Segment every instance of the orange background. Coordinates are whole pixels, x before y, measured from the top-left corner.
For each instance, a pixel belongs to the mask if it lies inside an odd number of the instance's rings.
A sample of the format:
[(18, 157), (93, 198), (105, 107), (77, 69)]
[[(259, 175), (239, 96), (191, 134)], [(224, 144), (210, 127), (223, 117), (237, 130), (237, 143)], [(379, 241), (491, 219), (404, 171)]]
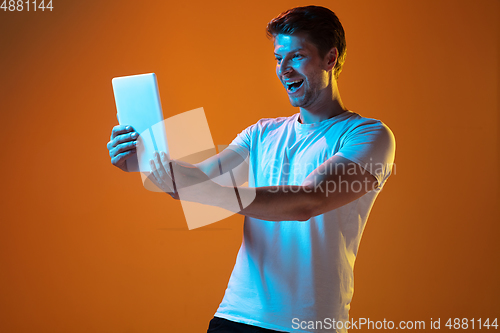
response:
[[(215, 144), (227, 144), (244, 128), (262, 118), (295, 114), (275, 75), (272, 43), (265, 38), (265, 23), (283, 10), (310, 2), (294, 1), (61, 1), (53, 0), (54, 12), (0, 12), (0, 105), (2, 134), (0, 252), (0, 332), (204, 332), (221, 300), (241, 241), (243, 218), (239, 215), (194, 231), (188, 231), (179, 202), (143, 189), (139, 175), (122, 173), (110, 164), (106, 144), (116, 120), (111, 77), (151, 72), (157, 73), (165, 117), (204, 106)], [(354, 1), (318, 1), (336, 12), (345, 27), (348, 47), (347, 60), (338, 84), (344, 103), (350, 110), (385, 121), (397, 138), (396, 171), (377, 200), (366, 228), (355, 269), (356, 286), (350, 317), (377, 320), (421, 320), (457, 318), (500, 318), (500, 261), (498, 195), (499, 152), (498, 53), (500, 3), (496, 0)]]

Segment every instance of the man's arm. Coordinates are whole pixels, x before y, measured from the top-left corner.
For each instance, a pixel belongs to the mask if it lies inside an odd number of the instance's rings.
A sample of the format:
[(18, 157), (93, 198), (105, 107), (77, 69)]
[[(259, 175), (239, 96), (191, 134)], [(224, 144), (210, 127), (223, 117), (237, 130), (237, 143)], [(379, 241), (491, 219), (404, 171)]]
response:
[[(291, 220), (306, 221), (310, 218), (340, 207), (353, 201), (370, 191), (376, 188), (378, 182), (375, 177), (363, 169), (360, 165), (340, 156), (333, 156), (312, 172), (300, 186), (292, 186), (288, 185), (251, 188), (237, 188), (243, 202), (245, 197), (256, 196), (249, 205), (237, 213), (264, 220), (275, 221)], [(222, 195), (216, 205), (223, 206), (226, 196), (233, 195), (227, 188), (220, 192)]]
[(166, 160), (166, 154), (162, 160), (156, 155), (154, 176), (155, 174), (156, 182), (161, 183), (167, 174), (164, 167), (172, 162), (175, 182), (180, 190), (180, 199), (224, 208), (240, 214), (268, 221), (279, 221), (292, 220), (305, 221), (312, 217), (340, 207), (359, 198), (377, 186), (377, 180), (358, 164), (340, 156), (334, 156), (323, 163), (310, 174), (301, 185), (294, 186), (288, 185), (251, 188), (239, 187), (237, 189), (242, 207), (237, 211), (233, 205), (235, 192), (234, 186), (223, 186), (215, 183), (196, 166)]
[[(229, 146), (221, 152), (199, 163), (194, 165), (204, 173), (211, 179), (229, 172), (231, 173), (231, 177), (222, 177), (219, 182), (221, 185), (232, 186), (239, 186), (248, 181), (248, 165), (245, 156), (245, 158), (234, 150), (239, 150), (242, 154), (246, 154), (247, 157), (249, 153), (242, 149), (238, 149), (238, 147), (234, 147)], [(224, 180), (232, 180), (234, 181), (222, 182)]]

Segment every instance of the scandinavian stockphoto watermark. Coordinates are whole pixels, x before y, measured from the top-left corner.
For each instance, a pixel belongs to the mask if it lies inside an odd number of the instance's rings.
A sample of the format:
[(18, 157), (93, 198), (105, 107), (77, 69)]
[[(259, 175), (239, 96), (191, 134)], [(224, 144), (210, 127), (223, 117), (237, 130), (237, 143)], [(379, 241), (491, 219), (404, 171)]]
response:
[(326, 318), (322, 320), (311, 320), (307, 321), (297, 318), (293, 318), (292, 323), (292, 330), (330, 330), (334, 331), (339, 330), (371, 329), (378, 330), (397, 329), (395, 328), (408, 329), (425, 329), (425, 321), (400, 321), (398, 325), (393, 321), (384, 319), (375, 321), (368, 318), (362, 318), (346, 320), (347, 321), (336, 320), (333, 318)]
[[(307, 193), (324, 193), (327, 198), (335, 193), (364, 193), (381, 188), (379, 181), (390, 174), (395, 174), (396, 168), (395, 163), (387, 163), (373, 162), (371, 157), (370, 162), (360, 163), (348, 162), (350, 163), (329, 163), (325, 166), (316, 168), (314, 164), (297, 162), (293, 163), (282, 163), (280, 160), (275, 163), (266, 163), (272, 165), (266, 170), (259, 170), (260, 174), (264, 174), (265, 177), (270, 180), (270, 183), (279, 185), (275, 189), (271, 189), (270, 192), (284, 192), (297, 193), (300, 191)], [(368, 176), (375, 175), (379, 178), (374, 183), (372, 177), (365, 177), (361, 180), (356, 179), (352, 179), (352, 176)], [(313, 172), (314, 172), (320, 177), (316, 177), (310, 181), (307, 181), (307, 176)], [(287, 184), (303, 185), (303, 187), (278, 187)], [(328, 177), (331, 175), (336, 175), (333, 177)]]
[(497, 318), (431, 318), (428, 320), (404, 320), (396, 321), (384, 319), (382, 320), (372, 320), (369, 318), (360, 318), (356, 319), (352, 318), (345, 321), (336, 320), (333, 318), (326, 318), (322, 320), (302, 320), (298, 318), (292, 318), (292, 329), (301, 331), (308, 330), (332, 330), (332, 332), (338, 330), (389, 330), (397, 329), (410, 330), (440, 330), (441, 328), (451, 330), (486, 329), (498, 329)]

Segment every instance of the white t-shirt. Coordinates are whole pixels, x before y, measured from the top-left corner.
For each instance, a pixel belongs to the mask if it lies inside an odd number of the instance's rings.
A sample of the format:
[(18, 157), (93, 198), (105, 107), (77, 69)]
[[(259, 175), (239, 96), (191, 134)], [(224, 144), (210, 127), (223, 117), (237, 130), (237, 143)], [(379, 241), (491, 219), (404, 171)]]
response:
[[(299, 114), (272, 119), (262, 119), (239, 134), (230, 145), (249, 153), (250, 170), (249, 186), (254, 187), (281, 185), (300, 185), (311, 172), (333, 155), (339, 155), (359, 164), (378, 180), (378, 187), (352, 202), (339, 208), (314, 217), (305, 222), (293, 221), (272, 222), (245, 216), (243, 241), (223, 299), (215, 315), (230, 320), (279, 331), (310, 332), (335, 332), (327, 323), (333, 320), (346, 322), (353, 293), (353, 270), (359, 244), (370, 210), (378, 194), (391, 173), (395, 150), (394, 136), (388, 127), (378, 120), (365, 118), (353, 112), (347, 111), (332, 118), (314, 124), (302, 124), (298, 122)], [(318, 324), (314, 329), (303, 322), (320, 321), (326, 323), (321, 330)], [(347, 332), (342, 328), (338, 332)]]

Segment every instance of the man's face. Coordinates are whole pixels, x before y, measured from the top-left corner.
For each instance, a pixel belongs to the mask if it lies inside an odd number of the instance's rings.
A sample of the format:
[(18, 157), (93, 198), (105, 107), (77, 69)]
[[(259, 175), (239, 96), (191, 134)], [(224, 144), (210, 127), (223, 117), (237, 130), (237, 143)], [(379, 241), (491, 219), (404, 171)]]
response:
[(309, 42), (306, 34), (284, 35), (279, 34), (274, 38), (274, 51), (277, 62), (276, 69), (276, 74), (284, 86), (288, 94), (290, 102), (294, 107), (307, 107), (320, 102), (321, 98), (326, 96), (326, 89), (329, 83), (328, 79), (326, 61), (319, 56), (316, 46)]

